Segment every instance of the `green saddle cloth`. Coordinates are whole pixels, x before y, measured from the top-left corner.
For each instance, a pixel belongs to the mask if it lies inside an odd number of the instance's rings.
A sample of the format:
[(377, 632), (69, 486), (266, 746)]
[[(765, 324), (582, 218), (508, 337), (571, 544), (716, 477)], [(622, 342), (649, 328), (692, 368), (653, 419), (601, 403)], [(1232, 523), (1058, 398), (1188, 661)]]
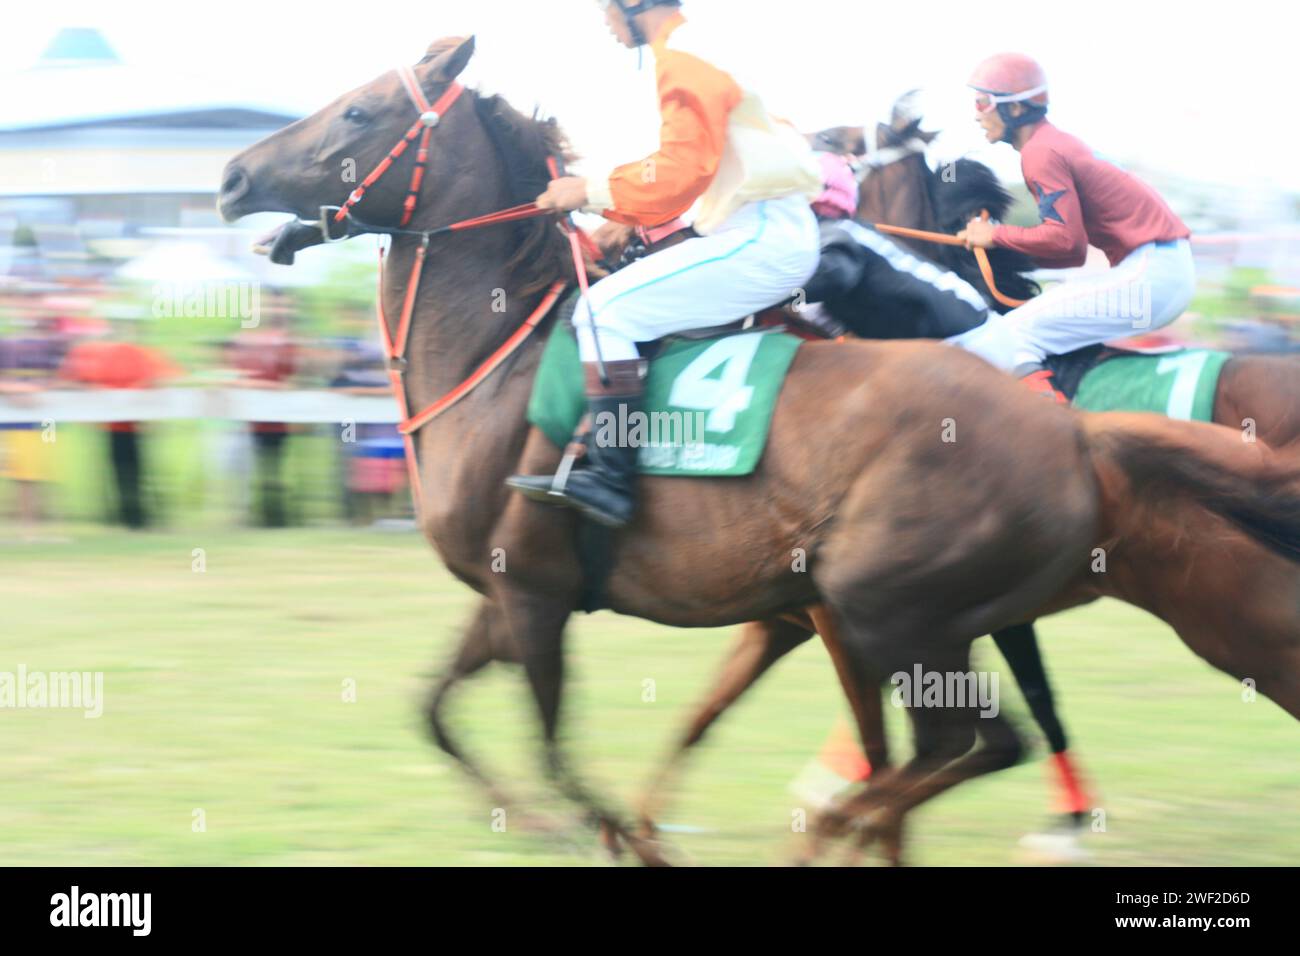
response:
[(1209, 422), (1213, 420), (1214, 401), (1223, 364), (1232, 356), (1228, 352), (1193, 349), (1160, 354), (1119, 356), (1100, 362), (1083, 376), (1073, 402), (1075, 407), (1090, 411), (1130, 411), (1159, 413), (1174, 419)]
[[(657, 355), (650, 361), (643, 415), (605, 425), (625, 431), (618, 440), (638, 443), (640, 472), (647, 475), (712, 477), (741, 476), (752, 473), (761, 457), (775, 404), (790, 364), (802, 340), (780, 331), (754, 331), (701, 340), (674, 338), (664, 340)], [(567, 321), (557, 321), (546, 344), (527, 410), (527, 421), (541, 429), (555, 446), (565, 446), (586, 410), (581, 363), (573, 330)]]

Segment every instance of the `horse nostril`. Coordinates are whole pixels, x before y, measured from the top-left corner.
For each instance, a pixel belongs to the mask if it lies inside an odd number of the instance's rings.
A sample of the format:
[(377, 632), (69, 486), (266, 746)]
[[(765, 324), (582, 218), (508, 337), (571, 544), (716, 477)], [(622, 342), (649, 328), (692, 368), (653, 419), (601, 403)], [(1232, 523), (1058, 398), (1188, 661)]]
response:
[(233, 167), (227, 173), (221, 189), (223, 201), (230, 202), (236, 200), (245, 194), (251, 185), (248, 177), (240, 167)]
[(232, 165), (227, 167), (217, 199), (217, 208), (223, 220), (230, 222), (237, 220), (242, 214), (237, 205), (250, 194), (252, 187), (251, 179), (239, 166)]

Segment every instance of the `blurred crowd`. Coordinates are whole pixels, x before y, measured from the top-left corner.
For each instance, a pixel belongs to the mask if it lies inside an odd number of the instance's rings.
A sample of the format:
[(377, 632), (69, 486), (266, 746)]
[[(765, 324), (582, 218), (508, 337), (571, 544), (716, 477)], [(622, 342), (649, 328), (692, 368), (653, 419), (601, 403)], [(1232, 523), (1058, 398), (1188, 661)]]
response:
[[(105, 389), (216, 388), (329, 391), (356, 396), (388, 396), (388, 382), (369, 301), (373, 286), (348, 280), (314, 293), (259, 287), (259, 314), (255, 323), (219, 316), (157, 316), (146, 291), (105, 275), (85, 275), (0, 286), (0, 406), (10, 411), (0, 418), (0, 514), (15, 521), (22, 535), (40, 537), (39, 526), (52, 520), (105, 520), (133, 529), (192, 520), (194, 512), (270, 528), (320, 521), (406, 527), (411, 517), (403, 445), (394, 425), (326, 421), (294, 424), (272, 421), (107, 421), (96, 415), (88, 391)], [(1227, 267), (1205, 284), (1190, 313), (1148, 341), (1130, 340), (1135, 346), (1203, 345), (1250, 351), (1300, 350), (1300, 289), (1274, 283), (1265, 269)], [(53, 390), (79, 390), (88, 422), (61, 422), (42, 417), (35, 397)], [(32, 407), (30, 419), (13, 410)]]
[[(229, 388), (268, 390), (330, 390), (358, 396), (390, 396), (372, 317), (340, 317), (338, 334), (323, 336), (300, 328), (299, 302), (292, 295), (264, 290), (255, 328), (231, 319), (197, 337), (162, 328), (169, 321), (150, 318), (145, 310), (114, 307), (114, 289), (93, 283), (65, 284), (56, 289), (0, 294), (0, 402), (11, 411), (0, 424), (0, 508), (29, 537), (45, 522), (69, 517), (59, 506), (74, 497), (62, 486), (77, 485), (92, 498), (63, 510), (139, 530), (178, 517), (175, 512), (211, 505), (192, 494), (172, 494), (178, 503), (163, 506), (164, 489), (176, 490), (175, 464), (194, 474), (193, 454), (199, 454), (207, 499), (219, 494), (230, 517), (269, 529), (321, 519), (368, 523), (401, 522), (410, 516), (402, 442), (394, 425), (328, 422), (294, 424), (272, 421), (99, 421), (71, 424), (44, 418), (38, 398), (55, 390), (83, 393), (98, 389)], [(18, 421), (15, 410), (31, 407), (31, 419)], [(296, 456), (308, 460), (308, 466), (292, 468)]]

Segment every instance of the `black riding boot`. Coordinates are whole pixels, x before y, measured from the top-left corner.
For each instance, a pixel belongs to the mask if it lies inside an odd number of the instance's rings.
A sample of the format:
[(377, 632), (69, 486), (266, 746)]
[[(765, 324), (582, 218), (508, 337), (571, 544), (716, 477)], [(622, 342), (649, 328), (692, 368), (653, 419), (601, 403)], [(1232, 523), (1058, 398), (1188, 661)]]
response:
[[(508, 486), (535, 500), (572, 507), (598, 523), (617, 529), (630, 521), (635, 505), (633, 486), (637, 469), (638, 448), (626, 441), (637, 413), (642, 411), (645, 363), (639, 359), (605, 363), (608, 385), (600, 381), (595, 363), (584, 363), (589, 410), (585, 440), (574, 438), (580, 450), (567, 474), (563, 468), (554, 476), (513, 476), (507, 480)], [(567, 453), (574, 454), (575, 448), (572, 443)]]

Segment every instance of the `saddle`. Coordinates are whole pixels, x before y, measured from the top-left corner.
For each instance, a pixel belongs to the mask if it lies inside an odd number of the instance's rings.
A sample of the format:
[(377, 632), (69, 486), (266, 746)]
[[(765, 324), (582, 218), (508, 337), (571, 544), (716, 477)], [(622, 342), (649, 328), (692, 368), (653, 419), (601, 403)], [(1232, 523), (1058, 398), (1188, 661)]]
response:
[(1081, 348), (1061, 355), (1049, 356), (1044, 363), (1051, 372), (1057, 389), (1073, 403), (1084, 379), (1100, 365), (1115, 358), (1149, 356), (1147, 352), (1099, 344)]
[(1092, 345), (1061, 355), (1049, 356), (1044, 363), (1051, 372), (1057, 389), (1068, 399), (1073, 402), (1083, 379), (1093, 368), (1110, 358), (1122, 355), (1136, 355), (1141, 353), (1114, 348), (1104, 345)]

